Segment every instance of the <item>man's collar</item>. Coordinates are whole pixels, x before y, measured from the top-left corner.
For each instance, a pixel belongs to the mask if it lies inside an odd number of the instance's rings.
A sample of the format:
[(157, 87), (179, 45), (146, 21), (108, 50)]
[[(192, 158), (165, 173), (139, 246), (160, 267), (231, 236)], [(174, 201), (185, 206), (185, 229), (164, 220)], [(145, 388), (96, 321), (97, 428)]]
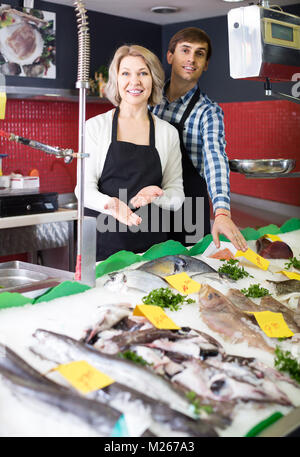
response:
[[(187, 92), (187, 93), (175, 100), (173, 101), (178, 101), (180, 100), (182, 104), (184, 104), (193, 96), (196, 91), (198, 87), (198, 83), (196, 83), (194, 87)], [(170, 82), (170, 80), (166, 81), (163, 91), (163, 95), (168, 101), (167, 94), (167, 90), (169, 86)]]

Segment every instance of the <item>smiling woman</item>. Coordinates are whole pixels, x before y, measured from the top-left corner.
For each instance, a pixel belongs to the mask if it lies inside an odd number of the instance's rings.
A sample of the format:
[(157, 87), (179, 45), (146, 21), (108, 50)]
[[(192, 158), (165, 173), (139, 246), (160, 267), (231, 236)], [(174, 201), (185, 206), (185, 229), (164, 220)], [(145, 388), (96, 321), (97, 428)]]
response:
[(148, 102), (149, 105), (155, 105), (161, 101), (162, 95), (162, 90), (164, 82), (164, 72), (160, 62), (156, 55), (144, 47), (137, 45), (124, 45), (117, 50), (111, 63), (109, 69), (109, 79), (105, 89), (105, 93), (108, 99), (115, 105), (119, 105), (121, 101), (118, 84), (118, 78), (120, 71), (120, 64), (124, 65), (123, 59), (126, 57), (138, 57), (141, 64), (151, 76), (152, 84), (152, 90)]
[(180, 208), (184, 198), (182, 179), (182, 170), (179, 137), (176, 129), (168, 123), (158, 118), (148, 110), (148, 105), (155, 105), (161, 101), (164, 73), (159, 59), (149, 50), (137, 45), (121, 46), (116, 52), (109, 69), (109, 79), (105, 90), (106, 95), (117, 108), (88, 120), (86, 131), (86, 150), (90, 156), (85, 165), (85, 215), (97, 217), (97, 262), (121, 250), (128, 250), (137, 253), (144, 252), (153, 245), (167, 240), (168, 218), (167, 213)]

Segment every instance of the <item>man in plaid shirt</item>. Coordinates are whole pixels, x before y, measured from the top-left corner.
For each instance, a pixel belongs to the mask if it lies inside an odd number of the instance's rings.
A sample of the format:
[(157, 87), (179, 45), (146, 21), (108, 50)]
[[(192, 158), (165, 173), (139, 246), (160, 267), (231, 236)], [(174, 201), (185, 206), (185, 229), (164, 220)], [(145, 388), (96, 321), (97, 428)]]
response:
[(211, 233), (216, 246), (220, 247), (219, 234), (224, 234), (234, 245), (238, 249), (245, 251), (247, 247), (246, 241), (232, 220), (230, 212), (230, 192), (228, 159), (225, 150), (225, 138), (223, 116), (223, 111), (217, 103), (211, 101), (205, 94), (200, 91), (198, 81), (203, 72), (207, 70), (209, 59), (211, 55), (211, 44), (210, 39), (206, 33), (200, 29), (193, 27), (189, 27), (178, 32), (170, 39), (167, 55), (167, 61), (172, 66), (171, 79), (165, 84), (163, 101), (152, 110), (154, 114), (174, 125), (178, 130), (181, 143), (184, 187), (186, 200), (182, 213), (182, 224), (183, 230), (179, 233), (174, 222), (171, 228), (170, 238), (177, 240), (188, 246), (187, 237), (189, 230), (184, 230), (186, 223), (185, 212), (192, 215), (193, 225), (197, 219), (196, 213), (200, 203), (204, 201), (204, 225), (203, 236), (210, 232), (210, 221), (209, 196), (212, 203), (215, 217)]

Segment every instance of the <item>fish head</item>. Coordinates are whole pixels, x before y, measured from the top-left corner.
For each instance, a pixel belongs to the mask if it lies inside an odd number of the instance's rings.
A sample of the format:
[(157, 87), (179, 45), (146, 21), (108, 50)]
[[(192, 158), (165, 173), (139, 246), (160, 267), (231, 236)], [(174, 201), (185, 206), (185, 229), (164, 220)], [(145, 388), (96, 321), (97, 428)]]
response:
[(174, 258), (174, 274), (182, 272), (187, 270), (188, 269), (188, 265), (186, 260), (178, 256)]
[(226, 303), (222, 294), (207, 284), (205, 284), (200, 288), (199, 293), (199, 300), (200, 308), (214, 311), (218, 311), (223, 309), (225, 307)]
[(127, 280), (126, 275), (123, 273), (118, 272), (116, 273), (112, 273), (108, 274), (109, 279), (104, 283), (104, 286), (109, 288), (109, 289), (113, 291), (115, 290), (119, 290), (126, 284)]
[(213, 396), (218, 400), (228, 401), (232, 399), (234, 393), (233, 390), (233, 386), (231, 385), (230, 378), (224, 373), (216, 373), (210, 378), (209, 382), (209, 386), (208, 386)]

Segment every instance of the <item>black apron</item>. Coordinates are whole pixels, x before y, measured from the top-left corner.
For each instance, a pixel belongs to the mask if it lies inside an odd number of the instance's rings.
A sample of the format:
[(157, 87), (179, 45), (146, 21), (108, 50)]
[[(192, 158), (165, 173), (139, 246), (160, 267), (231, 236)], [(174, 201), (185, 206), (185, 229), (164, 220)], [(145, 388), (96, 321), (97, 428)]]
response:
[[(183, 179), (185, 198), (190, 197), (184, 203), (181, 209), (171, 215), (171, 224), (169, 238), (180, 242), (185, 246), (190, 246), (195, 244), (201, 237), (210, 233), (210, 209), (209, 198), (205, 179), (201, 176), (193, 164), (184, 145), (183, 136), (184, 124), (198, 100), (200, 96), (199, 86), (190, 101), (179, 123), (170, 123), (178, 130), (180, 139), (180, 144), (182, 155)], [(186, 237), (195, 235), (200, 231), (200, 238), (191, 242), (187, 242)], [(196, 201), (196, 197), (203, 197), (204, 208), (200, 207), (200, 203)], [(181, 220), (182, 231), (178, 232), (178, 220)], [(203, 230), (200, 230), (199, 223), (199, 215), (201, 215), (201, 224), (203, 224)], [(190, 230), (197, 224), (198, 229)], [(197, 205), (198, 207), (198, 220), (197, 217)]]
[[(162, 173), (160, 157), (155, 147), (155, 134), (154, 123), (151, 113), (148, 112), (150, 124), (149, 146), (135, 144), (117, 140), (117, 128), (119, 108), (116, 108), (113, 119), (111, 143), (109, 147), (101, 176), (98, 182), (99, 191), (111, 197), (116, 197), (122, 200), (129, 206), (130, 199), (146, 186), (155, 185), (161, 188), (162, 182)], [(136, 253), (144, 252), (154, 244), (166, 241), (169, 236), (162, 226), (162, 210), (156, 205), (149, 204), (135, 211), (143, 220), (139, 227), (128, 227), (111, 216), (86, 208), (84, 215), (97, 217), (97, 239), (96, 260), (100, 261), (121, 250), (127, 250)]]

